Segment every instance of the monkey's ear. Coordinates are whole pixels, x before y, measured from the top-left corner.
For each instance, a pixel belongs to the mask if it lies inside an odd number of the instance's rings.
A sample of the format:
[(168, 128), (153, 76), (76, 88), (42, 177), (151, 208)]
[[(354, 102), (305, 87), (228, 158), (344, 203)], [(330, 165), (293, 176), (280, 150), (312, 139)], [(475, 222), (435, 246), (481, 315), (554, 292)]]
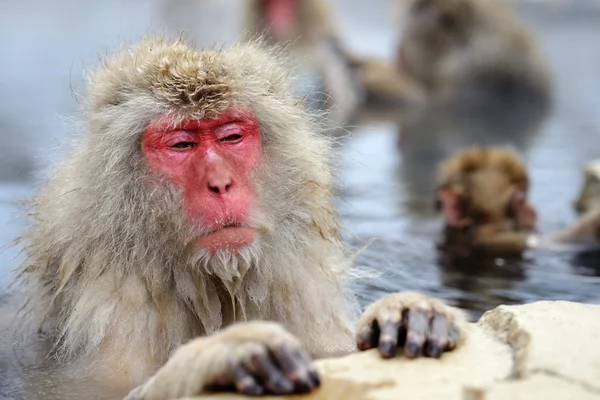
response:
[(515, 223), (520, 229), (535, 230), (537, 222), (537, 214), (533, 206), (527, 201), (527, 190), (520, 188), (515, 188), (511, 196), (508, 206), (507, 215), (516, 222)]
[(463, 194), (463, 191), (454, 187), (443, 187), (438, 189), (436, 199), (436, 208), (442, 212), (447, 225), (452, 227), (461, 228), (469, 226), (472, 222), (466, 215), (466, 200)]

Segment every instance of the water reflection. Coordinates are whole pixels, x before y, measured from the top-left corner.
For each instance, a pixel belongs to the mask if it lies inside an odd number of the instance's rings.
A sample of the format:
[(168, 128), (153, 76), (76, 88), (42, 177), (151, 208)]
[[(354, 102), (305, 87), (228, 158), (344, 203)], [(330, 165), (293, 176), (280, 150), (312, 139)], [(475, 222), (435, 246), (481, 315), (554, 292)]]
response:
[(528, 259), (523, 256), (516, 256), (499, 258), (478, 255), (470, 256), (457, 255), (445, 252), (439, 254), (438, 262), (440, 267), (441, 281), (445, 286), (451, 287), (468, 294), (456, 300), (456, 305), (471, 312), (474, 317), (500, 304), (511, 304), (519, 301), (518, 297), (510, 294), (515, 288), (515, 283), (527, 279), (527, 265)]

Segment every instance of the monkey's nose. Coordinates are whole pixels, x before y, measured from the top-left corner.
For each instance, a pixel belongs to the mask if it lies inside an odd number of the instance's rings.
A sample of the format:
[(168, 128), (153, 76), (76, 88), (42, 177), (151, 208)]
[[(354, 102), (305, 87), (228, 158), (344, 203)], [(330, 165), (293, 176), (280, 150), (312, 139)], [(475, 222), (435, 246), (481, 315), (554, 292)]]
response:
[(230, 191), (232, 184), (231, 178), (215, 178), (208, 181), (208, 187), (211, 192), (217, 194), (221, 195), (225, 194)]

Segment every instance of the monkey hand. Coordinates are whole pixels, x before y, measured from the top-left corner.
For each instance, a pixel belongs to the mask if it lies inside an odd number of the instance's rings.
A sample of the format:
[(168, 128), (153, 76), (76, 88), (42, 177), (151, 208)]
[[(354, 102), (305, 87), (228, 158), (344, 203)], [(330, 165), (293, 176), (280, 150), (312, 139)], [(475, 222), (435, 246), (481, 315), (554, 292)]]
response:
[(463, 335), (463, 329), (466, 319), (460, 310), (446, 305), (442, 301), (413, 292), (403, 292), (387, 296), (370, 305), (365, 311), (360, 320), (357, 335), (358, 348), (362, 351), (377, 347), (382, 358), (394, 357), (399, 346), (403, 347), (404, 353), (407, 357), (412, 358), (422, 355), (439, 358), (443, 352), (454, 349)]
[(147, 383), (132, 391), (126, 400), (142, 399), (149, 400), (175, 399), (199, 394), (208, 390), (233, 390), (248, 395), (256, 395), (270, 394), (279, 395), (309, 392), (320, 385), (320, 380), (310, 358), (302, 348), (299, 340), (278, 324), (271, 322), (256, 321), (236, 324), (210, 336), (195, 339), (179, 348), (168, 361)]

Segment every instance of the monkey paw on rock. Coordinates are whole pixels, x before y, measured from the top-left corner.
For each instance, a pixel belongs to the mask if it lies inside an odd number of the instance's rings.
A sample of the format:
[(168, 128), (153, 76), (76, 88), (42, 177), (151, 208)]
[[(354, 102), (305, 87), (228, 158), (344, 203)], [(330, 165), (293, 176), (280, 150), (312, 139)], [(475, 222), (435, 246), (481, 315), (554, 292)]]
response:
[(411, 359), (422, 355), (439, 358), (443, 352), (452, 350), (456, 347), (463, 335), (463, 329), (466, 319), (460, 310), (446, 305), (439, 299), (431, 298), (415, 292), (406, 292), (389, 295), (370, 305), (365, 311), (360, 320), (357, 335), (358, 348), (362, 351), (377, 347), (382, 358), (390, 358), (395, 356), (398, 347), (403, 347), (405, 355)]
[(142, 399), (146, 400), (173, 399), (196, 395), (206, 391), (224, 389), (255, 396), (267, 394), (279, 395), (309, 392), (320, 385), (320, 380), (311, 359), (301, 346), (300, 342), (280, 325), (272, 322), (256, 321), (236, 324), (210, 336), (196, 339), (180, 347), (163, 367), (144, 385), (133, 391), (127, 399)]

